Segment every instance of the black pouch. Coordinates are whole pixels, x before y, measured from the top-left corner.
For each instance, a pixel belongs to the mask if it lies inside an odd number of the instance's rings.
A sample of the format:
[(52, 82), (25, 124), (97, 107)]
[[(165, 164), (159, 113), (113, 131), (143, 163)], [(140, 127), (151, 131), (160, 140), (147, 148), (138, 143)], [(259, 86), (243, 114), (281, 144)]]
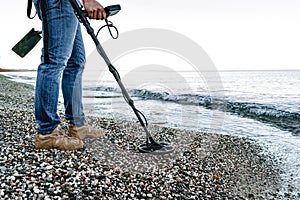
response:
[(12, 49), (13, 51), (21, 57), (23, 58), (25, 56), (33, 49), (42, 37), (41, 34), (42, 33), (41, 31), (37, 31), (33, 28), (15, 45)]

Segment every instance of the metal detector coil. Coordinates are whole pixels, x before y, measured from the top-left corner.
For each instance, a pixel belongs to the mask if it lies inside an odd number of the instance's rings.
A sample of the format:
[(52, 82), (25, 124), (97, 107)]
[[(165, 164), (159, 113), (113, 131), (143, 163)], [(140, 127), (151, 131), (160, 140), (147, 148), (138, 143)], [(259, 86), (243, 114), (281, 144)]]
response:
[[(138, 119), (146, 134), (146, 143), (138, 146), (137, 149), (141, 152), (145, 153), (160, 154), (168, 154), (174, 152), (175, 148), (169, 144), (156, 142), (152, 137), (150, 133), (147, 128), (148, 124), (145, 116), (135, 107), (134, 102), (130, 97), (121, 80), (121, 78), (118, 72), (111, 62), (106, 53), (102, 47), (89, 22), (87, 18), (86, 11), (82, 10), (82, 6), (78, 4), (76, 0), (69, 0), (73, 8), (75, 13), (79, 20), (84, 25), (86, 29), (88, 34), (90, 35), (96, 46), (97, 50), (100, 55), (104, 60), (108, 67), (110, 72), (112, 73), (120, 88), (122, 92), (123, 96), (125, 100), (129, 105), (132, 109)], [(121, 9), (120, 5), (112, 5), (104, 8), (107, 16), (111, 16), (119, 12)]]

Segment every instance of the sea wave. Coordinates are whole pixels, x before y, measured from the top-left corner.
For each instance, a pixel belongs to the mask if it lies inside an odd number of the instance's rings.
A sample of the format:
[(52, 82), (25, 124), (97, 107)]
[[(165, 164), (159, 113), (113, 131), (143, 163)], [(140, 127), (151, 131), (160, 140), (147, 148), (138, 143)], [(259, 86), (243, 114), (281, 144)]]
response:
[[(296, 135), (300, 135), (300, 114), (295, 112), (287, 111), (278, 108), (280, 106), (250, 102), (242, 102), (229, 100), (226, 98), (215, 97), (210, 95), (190, 94), (182, 94), (178, 95), (169, 93), (165, 91), (154, 91), (146, 89), (130, 89), (129, 93), (131, 97), (136, 97), (147, 100), (154, 100), (161, 101), (172, 102), (184, 105), (192, 105), (205, 107), (205, 108), (214, 110), (218, 110), (229, 113), (238, 115), (242, 117), (250, 118), (265, 123), (275, 126), (283, 130), (289, 131)], [(100, 86), (102, 87), (96, 87), (96, 91), (119, 92), (118, 88)]]

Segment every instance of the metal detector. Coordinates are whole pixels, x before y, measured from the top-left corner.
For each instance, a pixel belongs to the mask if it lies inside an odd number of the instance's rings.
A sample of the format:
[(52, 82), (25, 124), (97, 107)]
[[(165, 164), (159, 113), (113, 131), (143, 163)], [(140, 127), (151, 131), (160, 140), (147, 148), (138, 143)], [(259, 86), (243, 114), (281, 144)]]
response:
[[(85, 26), (88, 33), (91, 37), (95, 44), (98, 52), (104, 60), (108, 67), (110, 72), (112, 73), (120, 88), (122, 92), (124, 98), (126, 102), (127, 102), (134, 112), (144, 130), (146, 134), (146, 143), (140, 145), (136, 148), (141, 152), (145, 153), (160, 154), (166, 154), (171, 153), (176, 149), (169, 144), (165, 143), (160, 143), (155, 141), (148, 130), (148, 125), (146, 117), (135, 107), (134, 102), (130, 97), (122, 82), (121, 83), (121, 78), (118, 72), (109, 59), (96, 36), (93, 29), (90, 24), (87, 18), (87, 12), (84, 10), (82, 10), (82, 5), (79, 5), (76, 0), (69, 0), (72, 6), (75, 14), (81, 23)], [(108, 17), (118, 13), (121, 9), (120, 5), (113, 5), (111, 6), (105, 7), (105, 11)], [(107, 19), (105, 19), (108, 27), (109, 25)]]

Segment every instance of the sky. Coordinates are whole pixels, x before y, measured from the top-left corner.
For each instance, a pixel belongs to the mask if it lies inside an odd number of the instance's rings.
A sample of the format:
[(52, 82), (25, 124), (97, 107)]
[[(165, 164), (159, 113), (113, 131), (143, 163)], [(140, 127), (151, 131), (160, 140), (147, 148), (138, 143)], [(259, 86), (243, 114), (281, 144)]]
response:
[[(275, 70), (296, 69), (300, 70), (300, 11), (300, 0), (189, 0), (185, 1), (173, 0), (166, 0), (162, 1), (154, 0), (131, 0), (127, 1), (121, 0), (98, 0), (102, 5), (121, 4), (122, 9), (118, 15), (114, 16), (113, 22), (118, 28), (120, 33), (142, 28), (162, 28), (177, 32), (184, 35), (194, 41), (204, 49), (219, 70)], [(31, 20), (26, 17), (27, 1), (21, 0), (14, 0), (12, 1), (2, 1), (0, 7), (1, 33), (0, 42), (1, 46), (0, 51), (0, 68), (19, 68), (36, 69), (40, 61), (40, 56), (42, 45), (42, 41), (24, 58), (19, 57), (10, 49), (32, 28), (41, 29), (41, 23), (37, 17)], [(87, 55), (95, 49), (88, 35), (83, 32)], [(93, 21), (91, 26), (100, 27), (101, 23), (98, 21)], [(109, 39), (105, 35), (102, 40)]]

